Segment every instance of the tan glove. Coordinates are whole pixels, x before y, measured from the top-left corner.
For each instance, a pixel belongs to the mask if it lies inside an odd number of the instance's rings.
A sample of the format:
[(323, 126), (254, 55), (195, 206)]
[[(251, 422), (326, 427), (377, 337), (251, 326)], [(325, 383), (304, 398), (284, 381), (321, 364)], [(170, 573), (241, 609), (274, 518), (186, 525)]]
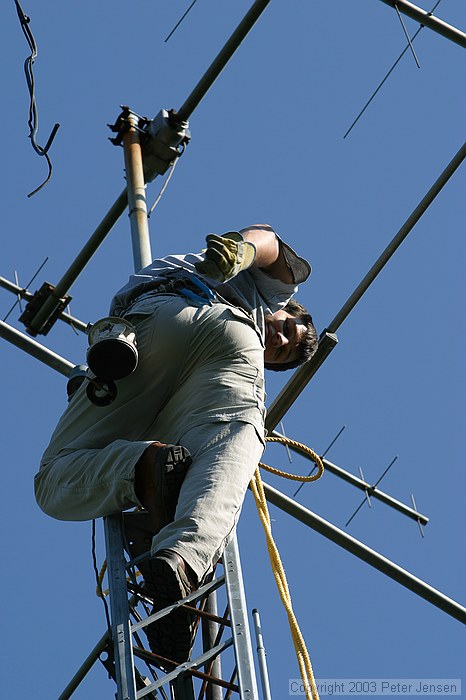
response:
[(253, 243), (244, 240), (242, 235), (237, 232), (229, 232), (220, 236), (213, 234), (206, 235), (207, 247), (205, 251), (205, 260), (194, 264), (196, 269), (202, 275), (219, 282), (225, 282), (233, 278), (241, 271), (250, 267), (254, 261), (256, 253), (256, 249)]

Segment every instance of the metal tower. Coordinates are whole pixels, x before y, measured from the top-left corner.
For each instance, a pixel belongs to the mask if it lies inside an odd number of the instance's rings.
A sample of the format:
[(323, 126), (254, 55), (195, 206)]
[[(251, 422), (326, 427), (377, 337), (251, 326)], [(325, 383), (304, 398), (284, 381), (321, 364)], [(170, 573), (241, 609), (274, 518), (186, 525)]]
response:
[[(211, 700), (221, 700), (225, 688), (228, 698), (233, 692), (243, 700), (255, 700), (259, 698), (257, 686), (238, 547), (235, 538), (228, 544), (214, 578), (182, 601), (197, 613), (200, 623), (191, 660), (164, 672), (160, 671), (161, 660), (144, 647), (143, 629), (153, 620), (171, 612), (181, 601), (153, 615), (150, 614), (150, 603), (128, 572), (132, 565), (124, 556), (124, 529), (122, 516), (116, 515), (104, 519), (111, 617), (111, 635), (107, 634), (60, 696), (60, 700), (69, 699), (91, 664), (99, 657), (109, 674), (117, 683), (117, 700), (135, 700), (141, 698), (172, 697), (178, 700), (192, 700), (196, 697)], [(218, 615), (217, 591), (226, 598), (224, 614)], [(195, 679), (198, 686), (195, 693)]]

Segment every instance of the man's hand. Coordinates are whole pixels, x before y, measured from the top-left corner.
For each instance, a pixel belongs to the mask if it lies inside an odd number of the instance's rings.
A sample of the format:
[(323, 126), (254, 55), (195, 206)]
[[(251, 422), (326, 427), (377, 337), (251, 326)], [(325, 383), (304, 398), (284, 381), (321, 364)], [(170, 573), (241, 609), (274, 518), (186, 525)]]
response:
[(253, 264), (256, 254), (256, 248), (254, 244), (244, 240), (242, 235), (237, 232), (229, 232), (221, 236), (210, 234), (206, 236), (207, 246), (205, 253), (205, 260), (195, 264), (196, 270), (203, 275), (218, 282), (225, 282), (236, 276), (239, 272), (248, 268)]

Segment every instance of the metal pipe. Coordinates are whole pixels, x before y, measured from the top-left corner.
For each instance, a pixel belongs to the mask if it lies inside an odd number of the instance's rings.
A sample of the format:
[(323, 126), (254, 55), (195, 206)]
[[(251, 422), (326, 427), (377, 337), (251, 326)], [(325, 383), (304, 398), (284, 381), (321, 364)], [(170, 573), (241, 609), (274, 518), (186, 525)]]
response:
[[(202, 619), (202, 631), (203, 651), (205, 652), (214, 647), (220, 641), (217, 637), (219, 628), (218, 622), (210, 619)], [(206, 674), (217, 678), (222, 678), (221, 660), (220, 655), (206, 664), (204, 668)], [(223, 696), (221, 687), (212, 683), (206, 684), (205, 694), (206, 700), (222, 700)], [(206, 598), (204, 611), (218, 617), (217, 595), (215, 590)]]
[(258, 662), (261, 680), (263, 700), (272, 700), (271, 696), (266, 657), (266, 652), (263, 640), (260, 616), (257, 609), (253, 609), (252, 613), (256, 637), (257, 647)]
[(108, 631), (106, 631), (94, 648), (90, 653), (77, 672), (60, 695), (57, 700), (69, 700), (69, 699), (95, 663), (99, 658), (99, 657), (109, 644)]
[(321, 342), (325, 345), (322, 357), (319, 349), (311, 360), (297, 370), (273, 402), (268, 410), (266, 422), (266, 428), (270, 433), (278, 425), (287, 411), (302, 391), (326, 358), (336, 343), (336, 336), (333, 336), (335, 341), (332, 347), (328, 347), (329, 340), (326, 335), (335, 333), (338, 328), (361, 298), (372, 282), (400, 245), (449, 179), (463, 161), (466, 155), (466, 143), (464, 143), (390, 243), (338, 313), (321, 336)]
[(298, 520), (337, 544), (367, 563), (442, 610), (461, 622), (466, 623), (466, 608), (397, 565), (391, 561), (312, 512), (264, 482), (264, 490), (268, 501), (286, 512)]
[(258, 693), (247, 611), (240, 558), (236, 535), (228, 543), (223, 554), (223, 563), (225, 575), (225, 584), (229, 609), (235, 654), (240, 696), (243, 700), (258, 700)]
[[(370, 496), (375, 498), (423, 525), (427, 525), (429, 521), (428, 517), (420, 513), (416, 510), (406, 505), (380, 490), (376, 487), (368, 483), (324, 458), (321, 458), (325, 469), (363, 491), (368, 492)], [(312, 461), (308, 453), (301, 449), (295, 445), (291, 444), (287, 447), (293, 451)], [(284, 438), (285, 436), (273, 430), (272, 436)]]
[(0, 277), (0, 286), (8, 291), (20, 296), (23, 299), (29, 301), (33, 298), (34, 295), (26, 289), (21, 287), (18, 285), (6, 279), (7, 278)]
[(270, 0), (256, 0), (205, 73), (178, 111), (177, 118), (181, 121), (188, 120), (194, 110), (215, 81), (245, 37), (270, 2)]
[(104, 517), (104, 524), (106, 559), (108, 567), (109, 596), (110, 604), (113, 644), (118, 700), (136, 700), (137, 696), (134, 668), (134, 662), (127, 590), (126, 583), (126, 561), (124, 555), (123, 524), (122, 514), (118, 513)]
[(31, 322), (31, 327), (39, 331), (51, 316), (58, 305), (60, 298), (66, 294), (84, 268), (112, 228), (125, 209), (128, 201), (126, 187), (114, 203), (81, 251), (55, 287), (54, 295), (48, 298)]
[(17, 347), (21, 349), (67, 377), (75, 366), (70, 362), (3, 321), (0, 321), (0, 336), (7, 340)]
[(368, 493), (372, 497), (382, 502), (412, 519), (424, 525), (428, 525), (429, 518), (377, 488), (329, 461), (323, 458), (324, 468), (330, 472), (336, 475), (360, 489)]
[(131, 229), (134, 267), (136, 272), (147, 266), (152, 260), (149, 232), (143, 168), (143, 161), (139, 133), (137, 128), (139, 120), (133, 113), (129, 113), (127, 120), (130, 126), (123, 136), (123, 141), (130, 221)]
[(383, 0), (381, 1), (393, 8), (397, 7), (400, 12), (419, 22), (423, 26), (425, 26), (466, 49), (466, 34), (456, 28), (437, 18), (427, 11), (414, 5), (406, 0)]
[(389, 244), (385, 249), (357, 287), (342, 308), (328, 326), (327, 330), (334, 333), (349, 314), (382, 269), (405, 239), (426, 210), (462, 162), (466, 156), (466, 141), (447, 166)]
[[(0, 286), (27, 301), (30, 301), (34, 295), (26, 289), (19, 286), (0, 276)], [(66, 323), (83, 332), (87, 333), (88, 329), (88, 324), (85, 323), (67, 313), (63, 312), (60, 315), (60, 319)]]

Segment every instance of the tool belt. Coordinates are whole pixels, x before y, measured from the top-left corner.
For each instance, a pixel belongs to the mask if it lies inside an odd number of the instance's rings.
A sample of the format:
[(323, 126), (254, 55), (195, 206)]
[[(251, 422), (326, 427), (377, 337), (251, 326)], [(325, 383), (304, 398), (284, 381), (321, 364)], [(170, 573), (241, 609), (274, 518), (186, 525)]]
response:
[(188, 300), (197, 304), (207, 304), (212, 305), (212, 302), (216, 301), (217, 297), (213, 290), (202, 280), (194, 274), (187, 270), (175, 270), (166, 272), (163, 277), (156, 281), (148, 288), (146, 287), (141, 293), (134, 297), (124, 309), (118, 310), (118, 315), (123, 316), (127, 315), (135, 304), (144, 298), (162, 294), (167, 295), (177, 295), (185, 297)]
[(216, 299), (214, 292), (204, 281), (189, 271), (184, 271), (180, 274), (167, 278), (167, 282), (163, 282), (157, 288), (157, 293), (172, 293), (184, 296), (190, 300), (211, 305)]

